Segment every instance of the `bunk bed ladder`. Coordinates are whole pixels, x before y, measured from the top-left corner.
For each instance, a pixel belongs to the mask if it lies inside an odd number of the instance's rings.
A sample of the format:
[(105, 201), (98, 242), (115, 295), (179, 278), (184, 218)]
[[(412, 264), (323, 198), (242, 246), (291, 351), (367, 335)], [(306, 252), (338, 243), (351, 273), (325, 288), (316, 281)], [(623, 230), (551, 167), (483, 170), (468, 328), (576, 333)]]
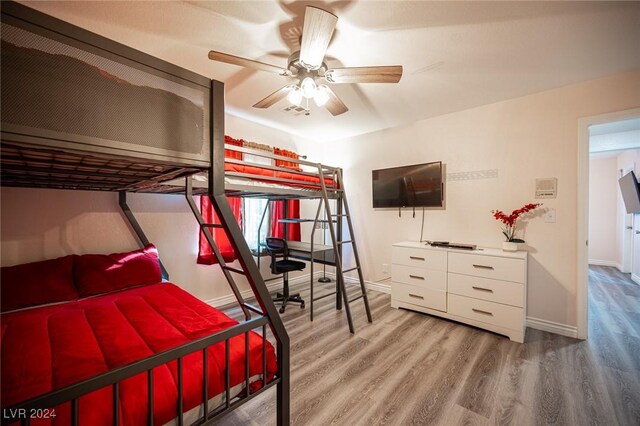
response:
[(192, 176), (186, 176), (185, 195), (188, 203), (198, 223), (201, 230), (213, 252), (217, 260), (224, 275), (230, 286), (239, 305), (243, 311), (246, 320), (251, 319), (250, 309), (241, 294), (231, 273), (245, 275), (245, 270), (234, 268), (227, 265), (223, 257), (212, 236), (211, 229), (223, 227), (222, 225), (213, 223), (206, 223), (193, 198), (193, 191)]
[[(354, 233), (350, 212), (342, 179), (342, 170), (338, 169), (334, 171), (334, 186), (337, 182), (337, 188), (331, 188), (328, 190), (337, 192), (336, 205), (337, 214), (332, 213), (329, 201), (328, 192), (322, 165), (319, 165), (319, 174), (322, 191), (322, 201), (324, 204), (330, 233), (335, 255), (336, 279), (342, 296), (349, 327), (351, 333), (355, 333), (351, 314), (350, 303), (362, 298), (363, 300), (368, 322), (373, 322), (369, 305), (368, 298)], [(360, 285), (361, 294), (349, 299), (346, 291), (345, 282), (345, 273), (353, 271), (357, 271)], [(342, 247), (347, 244), (351, 244), (355, 263), (355, 267), (346, 269), (343, 268), (342, 255)], [(348, 227), (349, 239), (343, 240), (343, 236), (341, 222), (345, 217)]]

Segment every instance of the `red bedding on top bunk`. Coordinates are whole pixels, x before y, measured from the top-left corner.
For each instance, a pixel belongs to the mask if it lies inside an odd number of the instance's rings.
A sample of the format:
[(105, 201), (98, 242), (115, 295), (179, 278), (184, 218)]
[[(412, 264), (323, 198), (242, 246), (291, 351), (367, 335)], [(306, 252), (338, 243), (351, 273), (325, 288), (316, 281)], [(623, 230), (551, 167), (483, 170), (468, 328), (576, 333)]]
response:
[[(237, 322), (171, 283), (159, 283), (122, 290), (100, 296), (1, 314), (2, 408), (6, 407), (107, 371), (230, 327)], [(154, 368), (154, 424), (165, 424), (177, 416), (177, 361)], [(145, 372), (120, 383), (120, 424), (140, 425), (146, 423), (147, 403), (147, 376)], [(84, 396), (79, 401), (80, 425), (112, 425), (112, 388), (108, 387)], [(183, 362), (184, 412), (202, 404), (202, 350), (184, 357)], [(225, 359), (224, 342), (208, 348), (209, 399), (224, 392), (224, 377)], [(245, 366), (244, 334), (231, 339), (231, 387), (243, 383)], [(252, 332), (250, 336), (250, 375), (255, 378), (252, 387), (255, 391), (262, 384), (257, 375), (262, 374), (262, 336)], [(268, 381), (273, 378), (277, 370), (274, 347), (267, 342), (267, 359)], [(56, 408), (56, 417), (52, 424), (69, 424), (70, 403)]]
[[(301, 187), (319, 189), (320, 183), (320, 178), (317, 176), (304, 175), (293, 172), (276, 171), (256, 166), (251, 166), (229, 163), (225, 163), (225, 171), (249, 174), (259, 176), (261, 180), (269, 182), (271, 178), (281, 178), (294, 180), (302, 182), (299, 184), (273, 181), (276, 183), (296, 187)], [(325, 185), (329, 186), (333, 186), (334, 183), (333, 179), (325, 177)]]

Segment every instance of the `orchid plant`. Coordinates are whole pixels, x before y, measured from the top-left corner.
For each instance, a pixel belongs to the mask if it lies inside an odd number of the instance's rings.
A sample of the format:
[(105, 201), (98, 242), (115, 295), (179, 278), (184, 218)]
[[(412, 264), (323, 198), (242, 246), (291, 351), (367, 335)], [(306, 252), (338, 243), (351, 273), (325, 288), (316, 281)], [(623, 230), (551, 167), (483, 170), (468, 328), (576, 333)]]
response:
[(509, 216), (500, 210), (492, 210), (491, 212), (494, 218), (503, 224), (502, 232), (506, 238), (506, 242), (523, 243), (526, 241), (515, 237), (517, 222), (520, 216), (533, 210), (543, 205), (539, 203), (528, 203), (519, 209), (513, 210)]

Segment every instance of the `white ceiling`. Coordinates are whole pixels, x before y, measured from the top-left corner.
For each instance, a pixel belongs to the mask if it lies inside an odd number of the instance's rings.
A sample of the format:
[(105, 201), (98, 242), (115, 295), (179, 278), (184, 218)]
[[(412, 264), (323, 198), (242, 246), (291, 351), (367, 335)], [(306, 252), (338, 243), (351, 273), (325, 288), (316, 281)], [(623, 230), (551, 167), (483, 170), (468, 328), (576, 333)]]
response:
[(590, 136), (602, 135), (615, 133), (628, 132), (636, 130), (640, 130), (640, 118), (633, 118), (635, 119), (630, 119), (615, 121), (607, 123), (592, 125), (589, 128), (589, 132)]
[(640, 130), (632, 130), (623, 132), (602, 134), (590, 136), (590, 148), (589, 152), (592, 153), (623, 150), (628, 149), (640, 148)]
[(344, 0), (312, 3), (336, 14), (340, 18), (325, 61), (331, 66), (404, 65), (404, 75), (399, 84), (333, 85), (334, 89), (351, 110), (347, 113), (334, 118), (325, 110), (312, 105), (310, 117), (285, 114), (286, 100), (267, 110), (252, 109), (254, 103), (288, 83), (288, 78), (209, 61), (206, 53), (211, 49), (283, 66), (298, 40), (305, 5), (313, 2), (273, 1), (176, 2), (24, 2), (32, 7), (153, 55), (226, 83), (226, 105), (229, 113), (315, 140), (332, 140), (392, 127), (443, 114), (550, 89), (640, 67), (640, 2), (384, 2)]
[(613, 156), (623, 150), (640, 148), (640, 118), (635, 118), (589, 126), (589, 151), (592, 157), (597, 154), (601, 158)]
[(589, 154), (589, 158), (592, 159), (599, 159), (616, 158), (622, 154), (626, 152), (626, 150), (622, 149), (624, 150), (605, 151), (601, 152), (592, 152)]

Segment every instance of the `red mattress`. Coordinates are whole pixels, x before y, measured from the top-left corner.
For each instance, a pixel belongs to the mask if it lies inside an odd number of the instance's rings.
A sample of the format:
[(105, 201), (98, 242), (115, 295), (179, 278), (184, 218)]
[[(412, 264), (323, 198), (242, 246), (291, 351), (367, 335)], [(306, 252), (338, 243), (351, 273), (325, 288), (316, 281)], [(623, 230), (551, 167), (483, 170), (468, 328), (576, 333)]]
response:
[[(235, 325), (236, 321), (170, 283), (159, 283), (80, 300), (1, 314), (2, 400), (3, 408), (82, 380)], [(177, 416), (177, 361), (154, 368), (154, 424), (165, 424)], [(147, 402), (146, 373), (122, 381), (120, 387), (120, 420), (122, 425), (137, 425), (146, 423)], [(80, 398), (79, 409), (81, 425), (112, 425), (112, 389), (108, 387)], [(202, 404), (202, 352), (198, 351), (183, 358), (184, 412)], [(224, 343), (208, 348), (209, 398), (223, 393), (225, 364)], [(231, 339), (231, 386), (242, 384), (244, 380), (244, 334)], [(262, 336), (252, 332), (250, 338), (250, 375), (253, 379), (252, 388), (257, 389), (261, 383), (259, 376), (262, 372)], [(267, 342), (267, 359), (268, 381), (273, 378), (277, 370), (274, 347)], [(70, 405), (56, 406), (56, 416), (52, 424), (69, 424)]]
[[(249, 174), (257, 176), (261, 180), (269, 182), (273, 181), (268, 178), (280, 178), (293, 180), (301, 182), (299, 184), (274, 181), (274, 182), (295, 187), (301, 187), (319, 189), (320, 187), (320, 178), (317, 176), (304, 175), (293, 172), (276, 171), (256, 166), (251, 166), (229, 163), (225, 163), (225, 171)], [(334, 182), (332, 178), (325, 178), (325, 185), (329, 186), (333, 186)]]

